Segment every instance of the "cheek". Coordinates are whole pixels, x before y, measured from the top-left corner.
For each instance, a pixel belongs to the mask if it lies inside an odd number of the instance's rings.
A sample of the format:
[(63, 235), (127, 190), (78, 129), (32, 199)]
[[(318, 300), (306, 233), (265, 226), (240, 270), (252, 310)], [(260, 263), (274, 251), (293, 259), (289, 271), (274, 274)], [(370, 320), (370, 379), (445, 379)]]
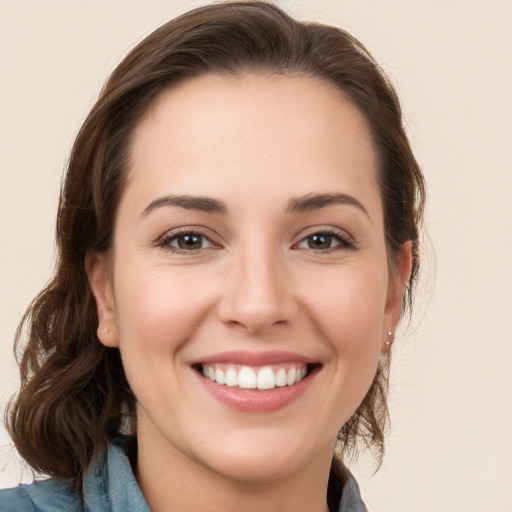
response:
[(310, 294), (308, 300), (312, 318), (316, 319), (317, 327), (322, 330), (324, 336), (337, 351), (355, 353), (363, 352), (372, 346), (380, 347), (381, 340), (387, 291), (387, 280), (381, 273), (373, 272), (370, 268), (365, 271), (355, 272), (341, 272), (335, 276), (326, 276), (324, 280), (316, 282), (316, 293)]
[(193, 398), (182, 384), (182, 365), (178, 364), (182, 350), (194, 335), (210, 308), (211, 300), (209, 288), (204, 286), (204, 280), (194, 278), (185, 271), (171, 272), (164, 266), (149, 268), (143, 265), (138, 268), (134, 265), (126, 265), (126, 273), (121, 264), (117, 265), (115, 278), (116, 316), (120, 352), (128, 381), (141, 407), (151, 416), (156, 411), (162, 410), (170, 412), (176, 403), (183, 399), (191, 404)]
[(316, 328), (331, 354), (328, 365), (328, 369), (332, 376), (333, 389), (338, 390), (332, 396), (332, 407), (341, 416), (337, 419), (340, 425), (346, 422), (364, 398), (375, 376), (380, 358), (387, 288), (387, 282), (381, 273), (376, 275), (370, 270), (364, 273), (348, 272), (338, 279), (325, 279), (322, 293), (312, 294), (309, 309)]
[(208, 287), (204, 287), (204, 282), (186, 271), (171, 273), (163, 266), (155, 269), (144, 269), (137, 275), (132, 272), (124, 274), (119, 273), (115, 288), (116, 294), (116, 313), (121, 349), (126, 349), (128, 345), (144, 350), (145, 356), (150, 357), (152, 353), (173, 352), (190, 337), (208, 308), (211, 301)]

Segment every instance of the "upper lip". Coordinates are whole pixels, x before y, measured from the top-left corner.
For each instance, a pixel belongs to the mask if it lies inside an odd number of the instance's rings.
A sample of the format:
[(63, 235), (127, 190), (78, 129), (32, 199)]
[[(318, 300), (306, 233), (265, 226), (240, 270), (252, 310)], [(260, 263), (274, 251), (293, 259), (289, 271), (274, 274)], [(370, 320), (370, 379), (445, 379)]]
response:
[(317, 362), (310, 358), (293, 352), (275, 351), (260, 352), (244, 351), (228, 351), (206, 356), (193, 362), (193, 364), (203, 364), (230, 363), (235, 365), (254, 366), (261, 366), (288, 363), (296, 363), (313, 364)]

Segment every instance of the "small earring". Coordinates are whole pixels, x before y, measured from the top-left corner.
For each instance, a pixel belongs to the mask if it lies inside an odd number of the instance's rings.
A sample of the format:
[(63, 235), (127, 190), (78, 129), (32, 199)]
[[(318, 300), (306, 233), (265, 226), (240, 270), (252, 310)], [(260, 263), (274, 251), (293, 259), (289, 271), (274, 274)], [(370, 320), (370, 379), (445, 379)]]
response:
[(102, 329), (102, 333), (107, 334), (109, 331), (109, 329), (105, 327), (105, 328)]
[(388, 338), (385, 343), (387, 347), (390, 347), (393, 342), (395, 338), (395, 337), (394, 333), (390, 330), (388, 330), (386, 334), (387, 334)]

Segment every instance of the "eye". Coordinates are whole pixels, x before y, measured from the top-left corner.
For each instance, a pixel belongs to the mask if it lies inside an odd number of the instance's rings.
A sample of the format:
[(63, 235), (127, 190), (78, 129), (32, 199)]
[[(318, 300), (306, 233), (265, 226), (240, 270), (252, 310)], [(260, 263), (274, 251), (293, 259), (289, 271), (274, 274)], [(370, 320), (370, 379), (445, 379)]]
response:
[(301, 249), (306, 249), (320, 252), (325, 251), (341, 249), (353, 248), (354, 244), (345, 233), (333, 230), (324, 230), (324, 231), (312, 233), (300, 241), (297, 247)]
[(194, 232), (182, 232), (169, 235), (163, 238), (158, 245), (163, 248), (172, 252), (196, 252), (214, 246), (213, 242), (206, 236), (200, 233)]

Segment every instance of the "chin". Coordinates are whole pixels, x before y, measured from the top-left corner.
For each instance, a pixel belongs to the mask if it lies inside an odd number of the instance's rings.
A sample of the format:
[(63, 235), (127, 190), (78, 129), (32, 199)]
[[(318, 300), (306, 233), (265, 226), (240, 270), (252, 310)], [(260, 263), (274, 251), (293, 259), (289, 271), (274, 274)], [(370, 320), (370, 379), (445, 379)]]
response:
[[(309, 446), (290, 435), (270, 436), (262, 436), (261, 432), (249, 436), (244, 440), (240, 438), (227, 441), (217, 444), (208, 454), (204, 453), (207, 465), (217, 473), (232, 480), (259, 483), (280, 480), (294, 474), (309, 464), (314, 457), (318, 455), (318, 447)], [(332, 455), (333, 446), (328, 445), (327, 451)]]
[(301, 465), (298, 461), (296, 457), (288, 457), (280, 454), (279, 460), (269, 454), (265, 453), (263, 457), (261, 454), (250, 454), (249, 456), (233, 457), (225, 455), (224, 460), (212, 467), (215, 472), (230, 480), (249, 483), (263, 483), (273, 481), (282, 480), (298, 471)]

